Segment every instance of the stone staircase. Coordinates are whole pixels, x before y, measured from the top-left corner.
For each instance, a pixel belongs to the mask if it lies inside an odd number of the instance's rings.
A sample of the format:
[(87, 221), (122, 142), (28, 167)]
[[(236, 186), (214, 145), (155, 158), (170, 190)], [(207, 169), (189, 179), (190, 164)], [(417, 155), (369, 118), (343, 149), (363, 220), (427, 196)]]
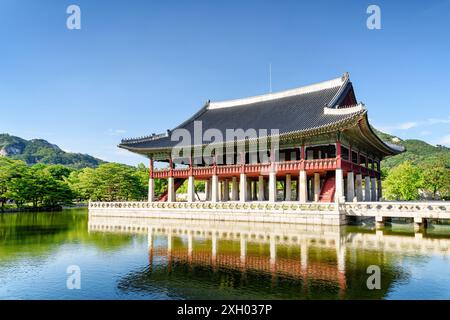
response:
[[(183, 184), (186, 179), (182, 178), (178, 178), (174, 179), (174, 192), (176, 192), (179, 187)], [(160, 202), (166, 202), (168, 199), (168, 189), (162, 194), (158, 200)]]
[(319, 199), (320, 202), (334, 202), (335, 188), (336, 183), (335, 182), (335, 176), (331, 174), (328, 174), (320, 192)]

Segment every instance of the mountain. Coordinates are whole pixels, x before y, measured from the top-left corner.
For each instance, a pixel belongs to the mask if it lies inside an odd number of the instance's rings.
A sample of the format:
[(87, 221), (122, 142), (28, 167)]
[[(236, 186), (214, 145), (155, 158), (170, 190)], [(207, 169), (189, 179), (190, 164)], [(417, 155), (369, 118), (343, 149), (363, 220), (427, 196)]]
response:
[(22, 160), (31, 165), (38, 163), (51, 164), (60, 164), (77, 169), (88, 167), (95, 167), (106, 162), (86, 154), (64, 152), (56, 145), (42, 139), (37, 139), (27, 140), (7, 134), (0, 134), (0, 156), (5, 156), (14, 159)]
[(389, 157), (382, 161), (382, 168), (390, 169), (407, 160), (409, 160), (415, 164), (430, 164), (438, 160), (443, 159), (448, 167), (450, 167), (450, 148), (441, 145), (433, 146), (421, 140), (415, 139), (407, 139), (403, 140), (398, 137), (388, 134), (382, 132), (374, 129), (377, 135), (384, 141), (404, 146), (407, 150), (400, 154), (390, 157)]

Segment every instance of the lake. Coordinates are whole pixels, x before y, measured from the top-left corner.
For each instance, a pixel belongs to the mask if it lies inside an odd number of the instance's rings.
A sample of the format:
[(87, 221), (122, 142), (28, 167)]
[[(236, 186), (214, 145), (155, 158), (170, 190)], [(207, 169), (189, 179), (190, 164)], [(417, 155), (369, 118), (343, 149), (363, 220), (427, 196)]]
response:
[[(74, 209), (50, 213), (32, 213), (0, 214), (0, 299), (450, 299), (450, 226), (436, 224), (416, 234), (412, 224), (398, 222), (377, 231), (372, 224), (360, 226), (329, 227), (260, 223), (236, 223), (172, 220), (89, 217), (87, 209)], [(79, 283), (81, 288), (69, 289), (71, 283)], [(379, 288), (373, 288), (373, 284), (379, 284)]]

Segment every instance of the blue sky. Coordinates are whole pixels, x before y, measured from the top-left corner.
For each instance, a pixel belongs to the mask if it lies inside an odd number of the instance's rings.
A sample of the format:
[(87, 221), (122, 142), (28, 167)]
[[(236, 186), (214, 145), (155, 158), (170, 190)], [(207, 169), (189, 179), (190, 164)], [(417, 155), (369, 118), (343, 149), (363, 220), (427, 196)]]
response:
[[(116, 148), (121, 138), (140, 136), (174, 127), (197, 111), (207, 99), (220, 100), (267, 93), (269, 89), (268, 70), (271, 63), (273, 92), (334, 78), (348, 70), (355, 87), (357, 98), (368, 106), (370, 122), (376, 127), (404, 138), (418, 138), (433, 144), (450, 145), (450, 1), (261, 1), (188, 1), (12, 0), (0, 0), (0, 131), (27, 138), (44, 138), (68, 151), (88, 153), (109, 161), (136, 164), (147, 159)], [(370, 30), (366, 28), (367, 6), (375, 3), (381, 7), (381, 30)], [(81, 30), (66, 29), (67, 8), (71, 3), (81, 7)]]

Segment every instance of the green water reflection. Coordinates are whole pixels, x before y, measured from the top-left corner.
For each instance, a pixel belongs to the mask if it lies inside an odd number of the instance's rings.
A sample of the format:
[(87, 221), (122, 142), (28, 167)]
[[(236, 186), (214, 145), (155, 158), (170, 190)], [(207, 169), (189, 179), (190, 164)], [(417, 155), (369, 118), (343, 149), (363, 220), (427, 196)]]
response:
[[(261, 299), (370, 299), (409, 298), (450, 298), (450, 283), (448, 254), (450, 250), (450, 229), (446, 226), (435, 226), (416, 234), (411, 224), (392, 225), (381, 231), (371, 227), (326, 227), (279, 224), (237, 223), (171, 220), (89, 217), (86, 210), (67, 210), (59, 213), (29, 213), (0, 215), (0, 298), (21, 299)], [(78, 264), (82, 271), (82, 290), (68, 290), (65, 285), (67, 265)], [(372, 264), (381, 268), (381, 290), (367, 289), (367, 268)]]

